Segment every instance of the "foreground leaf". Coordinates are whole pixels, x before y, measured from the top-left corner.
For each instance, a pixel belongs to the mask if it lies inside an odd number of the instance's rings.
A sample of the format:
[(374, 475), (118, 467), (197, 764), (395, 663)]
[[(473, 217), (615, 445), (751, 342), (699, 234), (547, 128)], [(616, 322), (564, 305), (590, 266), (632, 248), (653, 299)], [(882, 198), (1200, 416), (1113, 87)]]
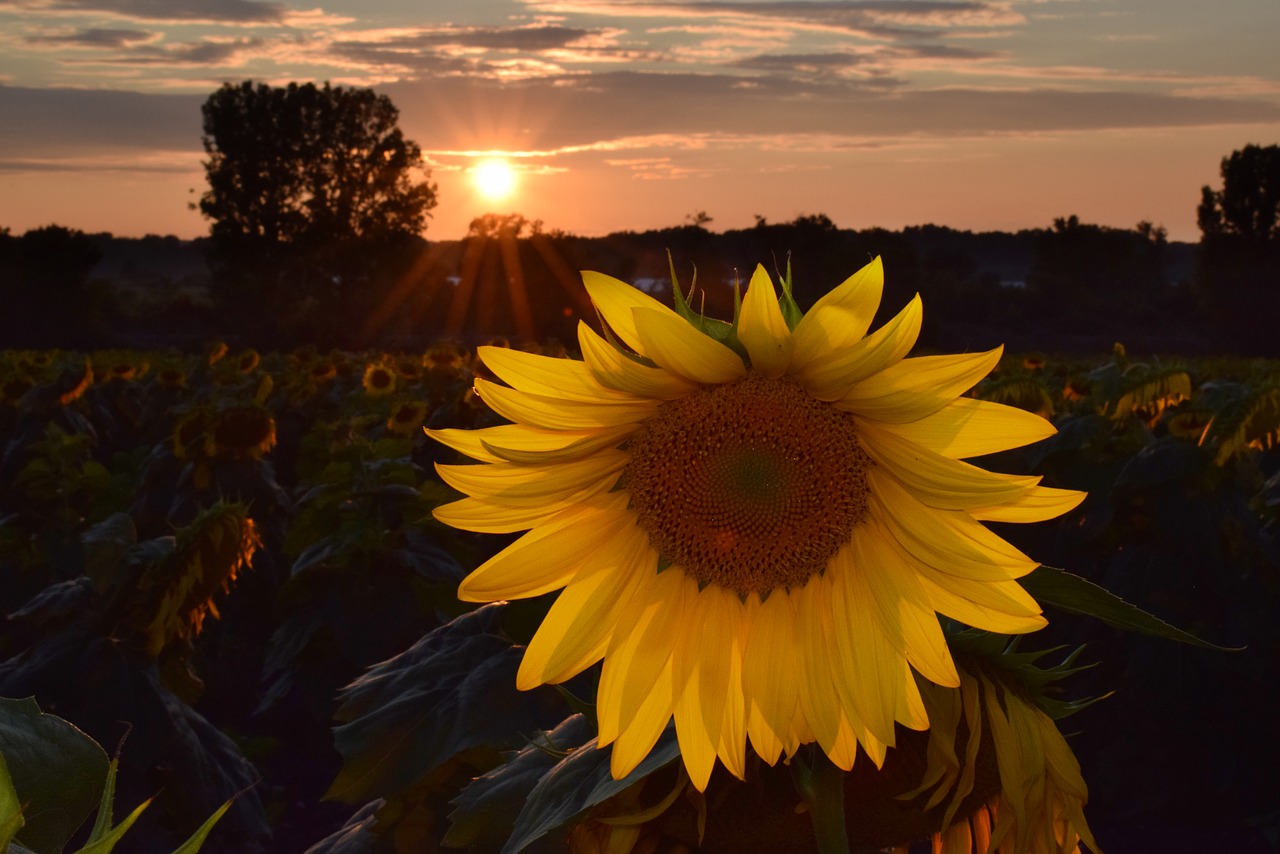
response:
[(555, 725), (564, 715), (564, 706), (555, 689), (546, 686), (523, 693), (514, 686), (522, 652), (499, 630), (503, 603), (495, 603), (461, 616), (430, 633), (400, 655), (375, 666), (340, 693), (341, 705), (334, 717), (342, 724), (335, 729), (335, 744), (345, 763), (326, 796), (353, 804), (400, 793), (460, 753), (474, 747), (509, 748), (522, 743), (522, 734)]
[(33, 697), (21, 700), (0, 699), (0, 749), (19, 802), (24, 805), (25, 824), (17, 835), (24, 845), (38, 852), (59, 852), (96, 806), (107, 777), (108, 758), (99, 745), (74, 726), (61, 718), (41, 712)]
[(1042, 565), (1021, 580), (1022, 585), (1039, 602), (1069, 613), (1094, 617), (1115, 628), (1167, 639), (1220, 651), (1239, 651), (1235, 648), (1223, 647), (1204, 640), (1172, 625), (1126, 601), (1088, 580), (1063, 570)]

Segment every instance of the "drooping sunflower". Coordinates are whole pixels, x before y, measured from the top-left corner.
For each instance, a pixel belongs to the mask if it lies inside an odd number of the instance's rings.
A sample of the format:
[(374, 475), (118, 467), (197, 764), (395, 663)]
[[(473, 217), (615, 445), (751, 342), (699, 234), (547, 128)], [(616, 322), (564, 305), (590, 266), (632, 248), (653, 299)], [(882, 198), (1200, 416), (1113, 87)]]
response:
[[(1082, 842), (1093, 851), (1099, 851), (1083, 812), (1089, 794), (1077, 760), (1051, 717), (1034, 703), (1034, 698), (992, 673), (960, 668), (960, 690), (925, 684), (923, 694), (933, 724), (929, 730), (925, 779), (919, 789), (902, 797), (929, 796), (926, 806), (947, 805), (941, 829), (932, 835), (933, 850), (942, 854), (1076, 854)], [(994, 753), (994, 762), (979, 759), (986, 752)], [(984, 794), (994, 780), (995, 794)], [(907, 854), (906, 847), (894, 851)]]
[(941, 686), (960, 685), (936, 614), (1002, 634), (1032, 631), (1046, 624), (1038, 605), (1015, 580), (1038, 565), (983, 526), (983, 520), (1027, 522), (1053, 518), (1078, 504), (1082, 494), (1039, 486), (1039, 478), (993, 474), (961, 460), (1041, 440), (1055, 429), (1039, 415), (959, 395), (991, 371), (1001, 352), (906, 358), (920, 332), (921, 306), (918, 296), (877, 332), (866, 334), (883, 292), (883, 271), (878, 258), (800, 314), (784, 281), (781, 299), (765, 269), (757, 267), (732, 326), (672, 310), (619, 280), (584, 272), (586, 288), (619, 345), (579, 324), (582, 362), (487, 346), (480, 354), (499, 382), (475, 380), (486, 405), (513, 423), (477, 430), (434, 430), (434, 438), (484, 464), (438, 466), (442, 478), (468, 497), (436, 509), (437, 519), (470, 531), (525, 534), (462, 581), (458, 596), (471, 602), (526, 597), (563, 589), (525, 652), (518, 687), (561, 682), (604, 658), (597, 702), (600, 745), (613, 744), (611, 770), (620, 779), (642, 761), (672, 716), (690, 780), (704, 790), (716, 759), (742, 778), (747, 742), (769, 764), (815, 740), (836, 765), (849, 769), (860, 745), (878, 766), (893, 743), (895, 722), (920, 731), (929, 723), (911, 668)]

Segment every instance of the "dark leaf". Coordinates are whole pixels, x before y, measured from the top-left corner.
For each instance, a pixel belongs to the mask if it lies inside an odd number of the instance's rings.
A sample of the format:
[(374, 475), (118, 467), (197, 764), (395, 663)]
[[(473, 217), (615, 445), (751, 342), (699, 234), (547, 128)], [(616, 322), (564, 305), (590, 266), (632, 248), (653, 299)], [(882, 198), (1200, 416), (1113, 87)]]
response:
[(400, 793), (461, 752), (474, 747), (510, 748), (522, 742), (521, 735), (554, 725), (565, 713), (557, 692), (547, 686), (523, 693), (514, 686), (522, 651), (498, 631), (503, 604), (496, 602), (464, 615), (426, 635), (405, 652), (374, 667), (340, 693), (341, 705), (334, 717), (342, 724), (335, 729), (335, 745), (344, 758), (344, 766), (327, 795), (351, 804)]
[(571, 822), (590, 808), (610, 798), (678, 759), (681, 755), (674, 728), (670, 723), (652, 750), (631, 773), (621, 780), (614, 779), (610, 770), (611, 747), (597, 750), (594, 738), (558, 763), (537, 782), (516, 819), (513, 833), (502, 850), (503, 854), (515, 854), (550, 832)]
[(1040, 566), (1030, 574), (1021, 579), (1021, 583), (1032, 596), (1043, 604), (1052, 606), (1069, 613), (1094, 617), (1115, 628), (1163, 638), (1222, 651), (1229, 650), (1188, 633), (1135, 606), (1084, 578), (1062, 570), (1046, 566)]
[(97, 805), (107, 776), (108, 758), (100, 746), (77, 728), (61, 718), (41, 712), (33, 697), (21, 700), (0, 699), (0, 748), (19, 799), (24, 805), (25, 825), (19, 833), (21, 843), (40, 854), (59, 852)]

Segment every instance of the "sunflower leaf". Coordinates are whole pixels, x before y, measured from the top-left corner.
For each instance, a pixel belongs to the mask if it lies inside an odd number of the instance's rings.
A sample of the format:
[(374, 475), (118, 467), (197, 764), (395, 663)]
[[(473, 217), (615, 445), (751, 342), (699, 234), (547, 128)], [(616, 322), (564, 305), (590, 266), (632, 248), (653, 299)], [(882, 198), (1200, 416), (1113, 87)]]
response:
[(1238, 651), (1243, 648), (1223, 647), (1197, 637), (1126, 601), (1088, 580), (1063, 570), (1042, 565), (1021, 580), (1023, 586), (1038, 601), (1068, 613), (1094, 617), (1115, 628), (1167, 639), (1220, 651)]
[(567, 756), (579, 749), (594, 736), (594, 728), (583, 714), (575, 714), (567, 718), (552, 731), (539, 733), (522, 749), (512, 755), (507, 761), (468, 784), (452, 802), (456, 808), (449, 816), (451, 825), (442, 842), (445, 847), (468, 847), (496, 850), (511, 836), (515, 819), (540, 779)]
[(611, 748), (597, 749), (594, 737), (556, 764), (540, 778), (530, 792), (515, 820), (511, 835), (502, 849), (502, 854), (516, 854), (547, 834), (572, 822), (592, 807), (614, 796), (681, 757), (674, 727), (669, 724), (655, 746), (634, 770), (621, 780), (614, 779), (610, 770)]
[[(100, 745), (62, 718), (42, 712), (33, 698), (20, 699), (0, 699), (0, 750), (19, 803), (24, 805), (25, 826), (16, 831), (21, 842), (36, 852), (59, 852), (97, 805), (107, 776), (109, 760)], [(0, 815), (0, 824), (9, 816)]]
[(564, 717), (564, 703), (550, 686), (524, 692), (516, 690), (516, 675), (523, 651), (500, 632), (504, 605), (495, 603), (468, 613), (431, 632), (401, 654), (375, 666), (341, 692), (334, 741), (345, 763), (326, 796), (352, 804), (399, 794), (453, 758), (471, 748), (509, 749), (522, 743), (521, 734), (552, 726)]

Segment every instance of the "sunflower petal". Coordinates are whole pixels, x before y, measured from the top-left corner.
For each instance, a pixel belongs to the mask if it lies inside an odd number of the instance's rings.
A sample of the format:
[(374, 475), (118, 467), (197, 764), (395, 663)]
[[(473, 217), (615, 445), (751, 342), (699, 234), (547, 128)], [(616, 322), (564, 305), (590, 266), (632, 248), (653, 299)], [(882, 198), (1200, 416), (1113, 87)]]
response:
[(860, 574), (850, 558), (850, 549), (846, 547), (832, 557), (828, 565), (828, 573), (832, 578), (831, 588), (835, 653), (831, 660), (831, 679), (846, 708), (852, 708), (868, 731), (879, 740), (890, 746), (894, 744), (894, 713), (898, 703), (898, 695), (903, 689), (901, 664), (905, 662), (899, 649), (892, 648), (877, 622), (874, 613), (874, 601)]
[(606, 323), (623, 341), (640, 355), (649, 356), (638, 334), (633, 313), (637, 309), (653, 311), (684, 322), (676, 312), (634, 287), (615, 278), (594, 271), (582, 271), (582, 279), (589, 296)]
[[(650, 576), (618, 613), (617, 624), (607, 651), (598, 692), (598, 712), (601, 743), (607, 743), (629, 728), (664, 669), (668, 670), (667, 687), (670, 702), (670, 662), (672, 655), (672, 638), (685, 617), (684, 610), (689, 599), (687, 585), (694, 584), (678, 571), (668, 570), (655, 574), (657, 556), (651, 553), (646, 571)], [(672, 713), (668, 704), (667, 717)]]
[(893, 647), (902, 650), (910, 664), (926, 678), (939, 685), (958, 687), (959, 678), (942, 630), (928, 596), (913, 568), (904, 561), (899, 551), (889, 546), (887, 533), (875, 520), (868, 520), (855, 531), (853, 539), (853, 570), (863, 577), (876, 605), (874, 616)]
[(655, 413), (661, 401), (637, 398), (623, 401), (596, 403), (565, 401), (521, 391), (477, 378), (475, 387), (482, 401), (492, 410), (508, 420), (532, 427), (548, 430), (583, 430), (637, 423)]
[(616, 622), (616, 611), (625, 604), (643, 569), (643, 557), (649, 550), (647, 535), (633, 524), (628, 530), (614, 531), (606, 538), (608, 545), (598, 551), (595, 558), (584, 565), (556, 599), (525, 651), (517, 676), (517, 689), (527, 690), (542, 684), (556, 684), (571, 678), (603, 657)]
[(741, 359), (733, 350), (698, 330), (678, 315), (658, 312), (645, 309), (635, 309), (634, 314), (635, 329), (644, 345), (646, 355), (664, 369), (701, 384), (721, 384), (731, 382), (746, 375), (746, 368)]
[(922, 303), (918, 294), (892, 319), (866, 338), (839, 350), (820, 360), (816, 359), (804, 365), (797, 366), (793, 372), (811, 394), (820, 400), (834, 401), (850, 393), (857, 384), (892, 365), (899, 363), (917, 343), (922, 323)]
[(624, 451), (605, 450), (584, 459), (538, 466), (507, 463), (448, 465), (437, 463), (435, 469), (445, 483), (457, 490), (473, 497), (520, 506), (560, 500), (580, 491), (604, 483), (608, 489), (630, 458)]
[(1037, 486), (1032, 490), (1018, 499), (999, 505), (968, 510), (971, 516), (979, 521), (1012, 522), (1028, 523), (1044, 521), (1055, 518), (1077, 507), (1086, 498), (1086, 492)]
[(794, 345), (791, 332), (782, 313), (772, 280), (762, 265), (757, 265), (744, 298), (737, 330), (739, 339), (745, 347), (750, 358), (752, 369), (771, 378), (779, 377), (787, 370)]
[(869, 513), (879, 520), (914, 563), (928, 565), (942, 572), (976, 582), (1009, 580), (1029, 573), (1039, 565), (964, 513), (930, 508), (916, 500), (907, 490), (875, 468), (866, 473), (872, 494), (868, 504)]
[(681, 397), (697, 389), (697, 384), (684, 377), (661, 369), (642, 364), (607, 342), (584, 323), (580, 323), (578, 329), (580, 346), (584, 360), (595, 379), (603, 386), (640, 397), (667, 400)]
[(741, 640), (735, 637), (731, 609), (738, 604), (729, 600), (735, 595), (716, 585), (709, 585), (694, 595), (691, 612), (673, 652), (673, 684), (677, 737), (692, 782), (699, 791), (705, 790), (718, 751), (730, 681), (730, 647)]
[(538, 596), (564, 586), (587, 560), (595, 561), (601, 549), (612, 549), (612, 539), (635, 527), (635, 517), (627, 511), (625, 494), (604, 494), (594, 501), (574, 505), (534, 528), (469, 574), (459, 586), (458, 597), (464, 601), (483, 602)]
[(771, 764), (776, 761), (783, 748), (783, 743), (794, 719), (799, 698), (799, 686), (795, 664), (800, 658), (795, 629), (795, 611), (790, 594), (782, 590), (773, 592), (762, 604), (755, 594), (749, 601), (751, 621), (743, 662), (743, 684), (748, 706), (748, 734), (759, 755)]
[(970, 398), (958, 398), (936, 412), (916, 420), (900, 423), (878, 423), (880, 428), (949, 458), (962, 459), (994, 453), (1034, 443), (1055, 434), (1056, 430), (1050, 422), (1038, 415), (1012, 406)]
[(964, 462), (953, 460), (903, 439), (874, 422), (864, 422), (858, 426), (863, 447), (871, 458), (922, 503), (935, 508), (949, 510), (967, 510), (977, 507), (990, 507), (1010, 503), (1032, 492), (1040, 478), (1033, 476), (1016, 476), (993, 473)]
[(592, 403), (634, 400), (632, 396), (601, 386), (584, 362), (542, 355), (505, 347), (481, 346), (476, 352), (496, 376), (510, 386), (522, 391), (556, 399)]
[(611, 773), (614, 779), (622, 779), (632, 772), (650, 752), (671, 720), (673, 709), (671, 678), (671, 662), (669, 656), (659, 673), (634, 710), (627, 726), (614, 741), (611, 759)]
[(891, 423), (902, 423), (916, 420), (938, 411), (986, 377), (999, 361), (1002, 347), (984, 353), (936, 356), (923, 356), (905, 359), (862, 381), (847, 394), (835, 402), (836, 407), (863, 417)]
[(817, 362), (822, 362), (862, 339), (869, 327), (879, 306), (883, 290), (884, 279), (881, 259), (877, 257), (831, 291), (819, 298), (799, 322), (794, 330), (795, 344), (792, 364), (801, 369)]

